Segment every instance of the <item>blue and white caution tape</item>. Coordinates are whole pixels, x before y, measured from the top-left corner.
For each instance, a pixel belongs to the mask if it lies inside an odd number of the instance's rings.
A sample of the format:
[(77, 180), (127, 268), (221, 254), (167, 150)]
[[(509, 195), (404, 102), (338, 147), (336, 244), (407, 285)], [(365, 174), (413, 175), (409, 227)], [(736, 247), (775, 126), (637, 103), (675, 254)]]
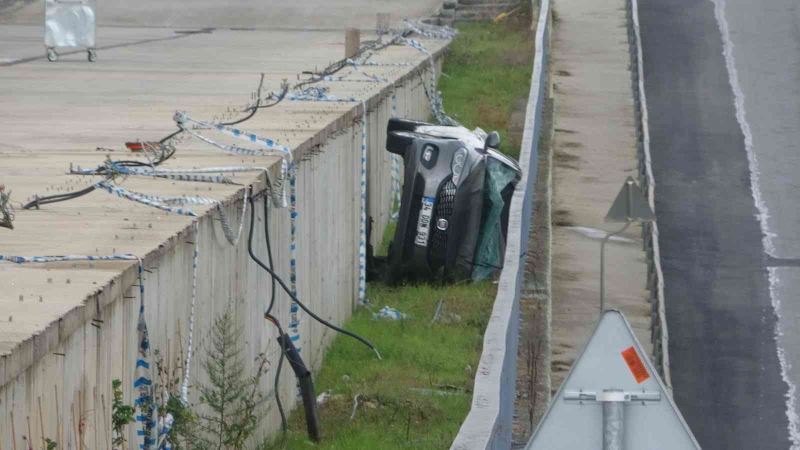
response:
[(153, 390), (154, 386), (151, 377), (149, 354), (150, 348), (150, 342), (144, 313), (145, 309), (144, 296), (143, 267), (140, 261), (138, 269), (140, 297), (139, 315), (137, 325), (137, 333), (138, 347), (133, 387), (138, 394), (134, 401), (137, 411), (135, 419), (139, 426), (136, 434), (142, 439), (138, 447), (143, 450), (150, 450), (157, 442), (158, 435), (156, 418), (157, 414), (154, 400)]
[(133, 168), (128, 168), (128, 173), (136, 175), (152, 175), (175, 174), (211, 173), (232, 173), (249, 172), (266, 171), (267, 169), (263, 167), (249, 166), (221, 166), (217, 167), (193, 168), (162, 168), (154, 169), (141, 167)]
[(366, 66), (387, 66), (387, 67), (391, 66), (395, 67), (406, 66), (412, 66), (416, 64), (409, 62), (385, 62), (363, 61), (359, 60), (347, 59), (347, 63), (353, 67)]
[(124, 260), (138, 260), (139, 258), (133, 254), (124, 254), (102, 255), (68, 255), (46, 256), (24, 256), (0, 255), (0, 260), (19, 264), (30, 263), (45, 263), (54, 262), (77, 261), (101, 261)]
[(453, 39), (457, 34), (458, 31), (448, 26), (440, 26), (429, 24), (419, 21), (409, 19), (405, 19), (404, 22), (407, 29), (426, 37), (434, 39)]
[(169, 212), (182, 215), (197, 217), (197, 214), (190, 210), (178, 207), (172, 207), (157, 200), (153, 197), (129, 191), (119, 186), (110, 183), (106, 181), (102, 181), (96, 184), (96, 187), (104, 190), (121, 198), (123, 198), (150, 206)]
[(190, 173), (184, 174), (164, 174), (158, 173), (156, 174), (152, 174), (153, 177), (169, 179), (178, 181), (201, 182), (223, 184), (235, 184), (233, 180), (222, 175), (217, 175), (195, 174)]
[(444, 112), (443, 101), (440, 93), (437, 89), (437, 81), (435, 61), (432, 54), (418, 41), (414, 39), (404, 38), (400, 38), (400, 41), (414, 48), (428, 56), (431, 68), (431, 84), (430, 89), (426, 88), (431, 105), (432, 112), (440, 124), (454, 126), (458, 126), (461, 124)]
[(200, 205), (210, 205), (219, 204), (218, 200), (206, 197), (198, 196), (147, 196), (142, 194), (142, 196), (152, 200), (161, 202), (170, 205), (185, 205), (189, 204)]
[(225, 125), (196, 120), (189, 117), (186, 113), (178, 111), (174, 116), (175, 122), (182, 128), (188, 128), (190, 127), (204, 129), (214, 129), (230, 136), (246, 140), (270, 150), (275, 150), (291, 161), (292, 155), (292, 150), (287, 146), (285, 146), (270, 138), (263, 138), (251, 133), (244, 131)]
[[(286, 99), (292, 101), (332, 102), (354, 102), (358, 101), (355, 97), (343, 98), (328, 94), (329, 88), (325, 87), (311, 86), (291, 92), (286, 95)], [(323, 78), (318, 81), (324, 80)]]
[(195, 312), (197, 277), (197, 271), (199, 251), (199, 243), (200, 239), (198, 222), (195, 221), (193, 225), (194, 235), (194, 244), (192, 262), (192, 290), (190, 308), (190, 312), (187, 337), (187, 353), (184, 365), (184, 370), (182, 382), (180, 388), (181, 401), (184, 405), (188, 405), (188, 390), (193, 352), (193, 336), (195, 320)]
[[(390, 218), (396, 221), (399, 217), (399, 209), (401, 201), (400, 173), (401, 169), (401, 163), (402, 159), (399, 155), (392, 153), (391, 156), (391, 195)], [(391, 117), (397, 117), (397, 93), (395, 89), (391, 96)]]
[[(289, 169), (290, 207), (290, 288), (292, 293), (295, 297), (299, 296), (297, 289), (297, 221), (298, 217), (297, 206), (297, 167), (293, 162)], [(290, 321), (288, 325), (290, 339), (294, 342), (299, 352), (300, 350), (300, 334), (299, 329), (301, 314), (299, 305), (293, 301), (290, 306)]]
[[(276, 151), (282, 156), (281, 165), (281, 181), (272, 185), (274, 200), (280, 207), (287, 207), (285, 192), (283, 192), (283, 180), (287, 175), (290, 165), (293, 164), (293, 153), (290, 147), (283, 145), (272, 139), (260, 137), (254, 134), (250, 133), (225, 125), (196, 120), (189, 117), (186, 113), (179, 111), (175, 113), (174, 118), (179, 127), (186, 129), (190, 127), (204, 129), (215, 129), (223, 134), (242, 139), (261, 146), (271, 151)], [(281, 198), (278, 202), (275, 197), (279, 193)]]
[(374, 75), (361, 71), (356, 71), (354, 72), (366, 77), (363, 79), (357, 79), (349, 78), (348, 75), (336, 76), (328, 76), (322, 77), (320, 81), (338, 82), (354, 82), (385, 83), (389, 81), (388, 79)]
[(362, 101), (361, 147), (360, 158), (360, 224), (359, 253), (358, 298), (358, 304), (364, 304), (366, 299), (366, 257), (367, 237), (366, 233), (367, 223), (367, 127), (367, 110), (366, 103)]
[(248, 205), (248, 199), (249, 189), (245, 189), (243, 199), (241, 216), (240, 217), (238, 230), (236, 234), (233, 233), (229, 220), (222, 208), (222, 206), (218, 201), (218, 206), (217, 210), (220, 217), (221, 223), (225, 237), (232, 246), (236, 246), (238, 243), (242, 234), (245, 217)]
[[(171, 413), (166, 413), (166, 416), (160, 417), (158, 422), (159, 432), (157, 448), (159, 450), (171, 450), (170, 444), (167, 439), (174, 423), (174, 418)], [(169, 399), (169, 395), (168, 391), (165, 395), (164, 406), (166, 405)]]
[(259, 156), (282, 155), (282, 153), (276, 150), (268, 152), (254, 149), (250, 149), (237, 146), (219, 143), (206, 137), (190, 128), (181, 128), (186, 132), (196, 138), (208, 144), (216, 147), (228, 153), (245, 156)]
[[(110, 161), (106, 161), (106, 165), (111, 172), (126, 175), (136, 175), (170, 179), (178, 181), (207, 182), (225, 184), (235, 184), (231, 179), (222, 175), (207, 175), (203, 172), (211, 173), (222, 172), (218, 170), (207, 171), (204, 169), (166, 169), (146, 167), (129, 167), (117, 165)], [(71, 166), (69, 173), (75, 175), (97, 175), (97, 169), (84, 169), (79, 166), (76, 168)]]

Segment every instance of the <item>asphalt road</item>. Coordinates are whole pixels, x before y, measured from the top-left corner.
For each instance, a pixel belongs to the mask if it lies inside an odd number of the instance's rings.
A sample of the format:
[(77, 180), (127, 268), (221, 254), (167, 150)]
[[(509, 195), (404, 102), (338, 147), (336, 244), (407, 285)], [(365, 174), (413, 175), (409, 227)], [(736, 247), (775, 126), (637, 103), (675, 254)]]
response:
[(645, 76), (656, 184), (656, 199), (665, 281), (675, 399), (703, 449), (789, 449), (786, 409), (787, 385), (782, 381), (774, 334), (776, 318), (771, 302), (765, 253), (753, 198), (743, 132), (736, 118), (734, 98), (724, 59), (722, 40), (711, 1), (687, 0), (644, 0), (640, 4)]

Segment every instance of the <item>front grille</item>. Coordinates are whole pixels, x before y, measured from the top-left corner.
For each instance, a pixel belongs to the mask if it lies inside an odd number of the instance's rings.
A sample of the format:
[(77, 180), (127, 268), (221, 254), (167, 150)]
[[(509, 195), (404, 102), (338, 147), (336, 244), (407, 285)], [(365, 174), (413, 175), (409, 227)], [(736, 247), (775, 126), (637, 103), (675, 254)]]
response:
[(437, 228), (440, 218), (449, 221), (453, 213), (456, 193), (456, 187), (452, 180), (448, 180), (440, 190), (437, 196), (434, 213), (432, 217), (430, 242), (429, 247), (429, 260), (432, 266), (438, 267), (444, 263), (445, 259), (447, 244), (448, 230), (441, 230)]

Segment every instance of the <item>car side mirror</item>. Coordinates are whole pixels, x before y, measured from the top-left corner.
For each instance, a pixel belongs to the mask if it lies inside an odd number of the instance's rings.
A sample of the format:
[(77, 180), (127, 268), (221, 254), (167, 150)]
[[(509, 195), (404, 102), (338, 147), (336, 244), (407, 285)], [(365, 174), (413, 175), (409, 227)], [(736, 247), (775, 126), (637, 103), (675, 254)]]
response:
[(500, 144), (500, 136), (498, 132), (493, 131), (487, 135), (485, 142), (485, 149), (489, 148), (498, 149)]

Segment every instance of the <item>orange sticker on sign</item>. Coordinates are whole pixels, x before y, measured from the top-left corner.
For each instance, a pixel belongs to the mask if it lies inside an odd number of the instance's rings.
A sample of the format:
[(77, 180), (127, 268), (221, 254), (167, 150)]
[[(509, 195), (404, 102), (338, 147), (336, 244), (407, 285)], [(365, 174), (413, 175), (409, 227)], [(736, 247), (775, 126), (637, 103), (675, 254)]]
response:
[(620, 353), (628, 366), (636, 381), (639, 384), (650, 378), (650, 376), (646, 368), (635, 349), (632, 345)]

